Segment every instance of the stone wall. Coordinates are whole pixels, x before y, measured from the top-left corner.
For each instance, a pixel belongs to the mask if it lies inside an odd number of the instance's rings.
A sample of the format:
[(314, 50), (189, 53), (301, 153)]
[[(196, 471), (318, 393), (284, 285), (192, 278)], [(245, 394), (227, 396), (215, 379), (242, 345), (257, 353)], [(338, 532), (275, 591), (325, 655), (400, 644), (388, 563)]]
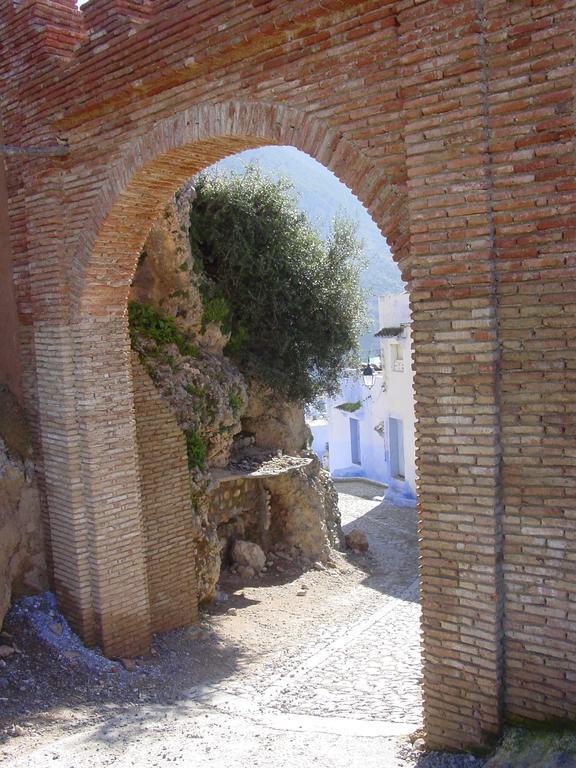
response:
[(164, 403), (133, 352), (132, 365), (139, 465), (141, 482), (143, 524), (146, 548), (146, 566), (151, 618), (151, 629), (155, 632), (164, 631), (192, 623), (196, 619), (198, 603), (194, 539), (197, 535), (191, 502), (190, 483), (184, 438), (173, 414)]
[(297, 548), (307, 559), (324, 561), (329, 559), (331, 548), (339, 548), (342, 543), (337, 493), (331, 480), (316, 457), (296, 457), (288, 456), (267, 461), (257, 471), (241, 475), (234, 472), (217, 472), (213, 474), (212, 483), (207, 492), (210, 518), (217, 526), (221, 554), (225, 562), (235, 539), (242, 539), (257, 543), (266, 553), (277, 543), (284, 543)]

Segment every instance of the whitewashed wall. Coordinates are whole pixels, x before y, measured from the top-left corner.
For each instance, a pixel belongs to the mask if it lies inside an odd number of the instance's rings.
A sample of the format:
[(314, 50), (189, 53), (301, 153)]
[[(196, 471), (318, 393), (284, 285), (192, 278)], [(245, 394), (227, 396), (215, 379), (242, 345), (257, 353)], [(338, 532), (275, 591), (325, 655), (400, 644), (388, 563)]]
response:
[[(343, 381), (340, 393), (328, 401), (328, 438), (330, 453), (330, 470), (333, 477), (346, 477), (351, 476), (366, 477), (389, 485), (389, 495), (414, 499), (416, 494), (414, 401), (412, 383), (410, 314), (407, 293), (379, 297), (380, 327), (403, 327), (399, 335), (381, 340), (381, 356), (383, 371), (375, 375), (373, 388), (364, 387), (360, 371), (353, 372)], [(399, 419), (402, 423), (404, 466), (404, 478), (392, 475), (391, 461), (390, 418)], [(355, 465), (352, 461), (350, 426), (350, 419), (358, 419), (360, 434), (360, 463)], [(359, 402), (361, 406), (357, 411), (350, 413), (336, 408), (343, 403)], [(397, 360), (398, 356), (403, 358), (402, 364)]]

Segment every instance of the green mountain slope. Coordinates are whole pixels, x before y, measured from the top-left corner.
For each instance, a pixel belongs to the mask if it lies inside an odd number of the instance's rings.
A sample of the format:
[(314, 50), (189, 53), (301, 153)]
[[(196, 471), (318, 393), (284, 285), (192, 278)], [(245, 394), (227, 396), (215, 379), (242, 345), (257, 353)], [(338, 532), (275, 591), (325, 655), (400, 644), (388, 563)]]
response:
[(285, 176), (291, 180), (299, 197), (300, 206), (323, 235), (327, 235), (332, 220), (336, 214), (342, 213), (358, 223), (358, 233), (363, 241), (367, 262), (361, 277), (361, 283), (367, 294), (368, 313), (370, 324), (366, 334), (361, 338), (361, 349), (365, 355), (371, 349), (374, 353), (378, 347), (373, 335), (378, 329), (378, 317), (377, 296), (386, 293), (402, 292), (403, 286), (398, 268), (394, 262), (386, 241), (364, 207), (345, 185), (331, 172), (307, 155), (292, 147), (265, 147), (260, 149), (250, 150), (229, 157), (217, 164), (217, 169), (241, 171), (248, 162), (259, 165), (265, 173), (275, 176)]

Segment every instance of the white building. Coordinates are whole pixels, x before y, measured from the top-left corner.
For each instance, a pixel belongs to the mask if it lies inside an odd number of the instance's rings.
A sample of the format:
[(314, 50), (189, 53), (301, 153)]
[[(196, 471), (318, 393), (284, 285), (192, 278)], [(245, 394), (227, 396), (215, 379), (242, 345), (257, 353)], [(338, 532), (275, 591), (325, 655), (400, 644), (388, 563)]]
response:
[(414, 400), (412, 382), (410, 313), (407, 293), (386, 295), (379, 298), (379, 319), (381, 328), (379, 332), (381, 371), (375, 367), (372, 387), (366, 387), (361, 372), (353, 371), (343, 380), (340, 394), (328, 401), (328, 434), (330, 471), (333, 477), (366, 477), (388, 485), (387, 497), (412, 499), (416, 496)]

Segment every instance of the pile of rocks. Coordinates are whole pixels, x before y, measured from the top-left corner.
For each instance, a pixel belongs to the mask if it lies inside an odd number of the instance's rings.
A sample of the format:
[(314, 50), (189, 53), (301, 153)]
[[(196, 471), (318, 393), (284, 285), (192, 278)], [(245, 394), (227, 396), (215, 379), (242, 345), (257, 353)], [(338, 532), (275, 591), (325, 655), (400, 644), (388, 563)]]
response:
[(267, 570), (267, 561), (265, 553), (258, 544), (244, 540), (237, 540), (233, 545), (231, 554), (233, 562), (231, 571), (243, 578), (252, 578), (263, 573)]
[(274, 545), (266, 554), (258, 544), (243, 540), (237, 540), (232, 548), (231, 555), (233, 563), (230, 569), (231, 573), (243, 579), (260, 578), (267, 572), (272, 571), (279, 574), (295, 571), (304, 572), (311, 569), (319, 571), (324, 570), (328, 567), (336, 567), (332, 560), (328, 560), (325, 564), (319, 561), (314, 561), (304, 555), (299, 547), (280, 542)]
[(326, 570), (326, 567), (332, 567), (335, 565), (329, 557), (324, 564), (318, 560), (313, 560), (305, 555), (299, 547), (281, 542), (272, 547), (267, 556), (267, 567), (272, 568), (279, 573), (283, 573), (294, 567), (300, 571), (305, 571), (310, 569), (319, 570)]

